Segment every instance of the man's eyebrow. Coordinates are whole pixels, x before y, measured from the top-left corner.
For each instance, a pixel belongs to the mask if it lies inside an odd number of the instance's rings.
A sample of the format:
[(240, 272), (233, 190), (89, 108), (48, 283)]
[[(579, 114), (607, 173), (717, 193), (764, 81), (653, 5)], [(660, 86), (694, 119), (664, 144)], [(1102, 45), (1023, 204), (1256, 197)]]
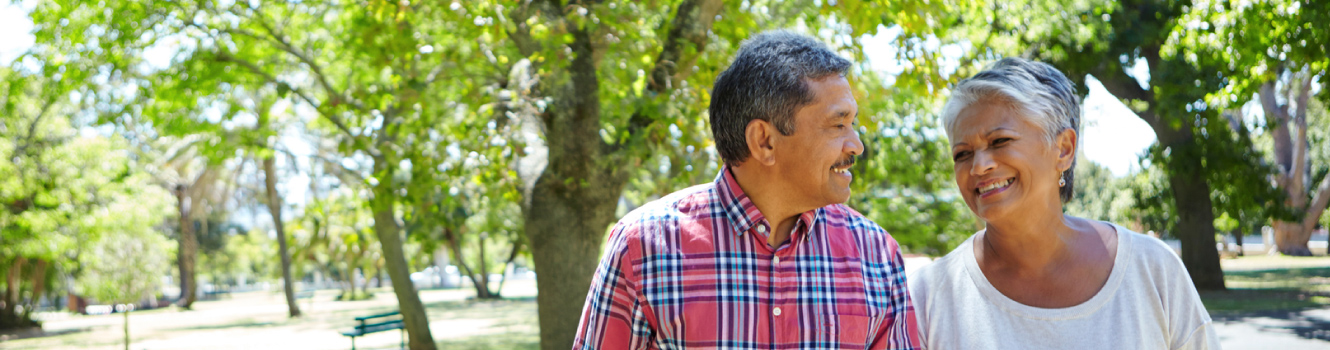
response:
[(857, 109), (852, 112), (852, 111), (841, 110), (830, 115), (827, 119), (837, 119), (849, 117), (857, 117), (858, 113)]

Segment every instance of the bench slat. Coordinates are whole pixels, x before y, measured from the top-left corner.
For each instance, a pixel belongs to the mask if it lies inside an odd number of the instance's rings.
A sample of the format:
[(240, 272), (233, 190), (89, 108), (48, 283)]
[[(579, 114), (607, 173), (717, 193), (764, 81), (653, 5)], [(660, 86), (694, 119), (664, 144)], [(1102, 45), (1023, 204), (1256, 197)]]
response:
[(386, 317), (399, 315), (401, 313), (397, 311), (393, 311), (387, 313), (375, 315), (359, 317), (357, 317), (353, 320), (357, 321), (361, 321), (374, 318)]

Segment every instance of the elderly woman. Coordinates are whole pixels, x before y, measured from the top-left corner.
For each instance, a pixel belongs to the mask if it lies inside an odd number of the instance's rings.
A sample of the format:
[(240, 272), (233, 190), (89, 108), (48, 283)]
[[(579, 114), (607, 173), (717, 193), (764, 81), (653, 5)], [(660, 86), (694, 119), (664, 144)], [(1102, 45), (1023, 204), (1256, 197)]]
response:
[(947, 255), (908, 278), (923, 343), (930, 349), (1201, 349), (1219, 347), (1211, 321), (1179, 258), (1163, 242), (1113, 224), (1063, 214), (1063, 204), (1071, 198), (1081, 111), (1073, 83), (1050, 65), (1010, 57), (958, 84), (941, 115), (952, 146), (955, 180), (969, 209), (985, 222), (985, 227)]

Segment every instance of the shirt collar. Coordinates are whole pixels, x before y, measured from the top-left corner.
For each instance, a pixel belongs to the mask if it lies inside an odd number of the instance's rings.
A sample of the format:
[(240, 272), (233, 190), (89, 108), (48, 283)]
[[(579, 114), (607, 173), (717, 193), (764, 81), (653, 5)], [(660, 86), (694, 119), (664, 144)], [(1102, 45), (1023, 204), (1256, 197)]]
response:
[[(769, 230), (774, 229), (739, 185), (728, 166), (723, 166), (715, 181), (720, 205), (730, 222), (735, 233), (741, 236), (758, 225), (762, 225), (762, 230)], [(800, 214), (799, 222), (796, 226), (796, 235), (806, 236), (806, 234), (799, 234), (810, 232), (809, 228), (821, 211), (820, 208)]]

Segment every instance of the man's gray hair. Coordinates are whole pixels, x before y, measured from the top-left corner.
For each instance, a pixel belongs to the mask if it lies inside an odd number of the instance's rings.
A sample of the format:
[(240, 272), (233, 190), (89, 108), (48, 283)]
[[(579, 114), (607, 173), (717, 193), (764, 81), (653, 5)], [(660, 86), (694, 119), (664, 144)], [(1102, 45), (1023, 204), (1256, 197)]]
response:
[[(979, 102), (993, 102), (1005, 105), (1043, 130), (1043, 140), (1051, 147), (1057, 135), (1065, 130), (1071, 129), (1078, 134), (1076, 152), (1079, 152), (1081, 107), (1075, 84), (1054, 67), (1045, 63), (1016, 58), (1005, 58), (995, 63), (982, 72), (962, 81), (954, 88), (950, 97), (942, 109), (941, 115), (944, 127), (949, 138), (955, 130), (959, 114), (968, 107)], [(1062, 174), (1067, 183), (1058, 191), (1063, 202), (1069, 201), (1073, 194), (1075, 159), (1073, 154), (1072, 166)]]
[(800, 107), (812, 103), (815, 97), (808, 88), (807, 81), (820, 79), (832, 75), (845, 76), (851, 66), (850, 61), (837, 55), (823, 43), (809, 36), (785, 30), (776, 30), (761, 33), (743, 42), (732, 64), (719, 75), (714, 85), (709, 108), (710, 122), (718, 153), (727, 165), (736, 166), (751, 156), (744, 133), (751, 120), (759, 119), (771, 122), (782, 135), (794, 134), (794, 114)]

